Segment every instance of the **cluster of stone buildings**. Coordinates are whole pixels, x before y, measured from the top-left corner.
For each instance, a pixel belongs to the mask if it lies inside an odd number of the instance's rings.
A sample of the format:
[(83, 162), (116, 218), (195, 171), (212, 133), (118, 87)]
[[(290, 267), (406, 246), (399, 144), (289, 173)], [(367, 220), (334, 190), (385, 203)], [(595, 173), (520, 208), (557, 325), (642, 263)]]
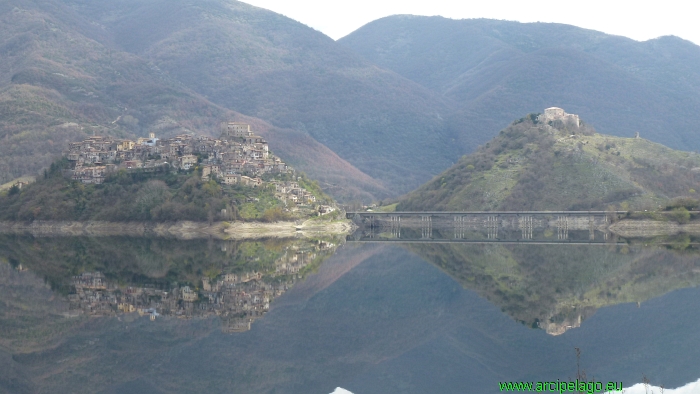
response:
[[(196, 288), (189, 285), (181, 286), (168, 286), (156, 284), (122, 287), (107, 281), (101, 272), (86, 273), (73, 277), (72, 284), (75, 290), (69, 297), (71, 309), (80, 310), (86, 314), (96, 316), (114, 316), (119, 314), (136, 312), (142, 315), (150, 315), (151, 320), (155, 320), (158, 316), (171, 316), (181, 318), (195, 318), (216, 315), (222, 319), (222, 331), (227, 332), (242, 332), (250, 329), (252, 323), (267, 312), (273, 299), (281, 295), (301, 279), (300, 271), (318, 257), (320, 253), (331, 251), (335, 248), (334, 244), (321, 242), (312, 248), (289, 247), (275, 263), (274, 270), (265, 273), (253, 271), (249, 272), (222, 272), (215, 278), (202, 277), (201, 288)], [(266, 281), (265, 278), (278, 278), (273, 281)]]
[(312, 203), (316, 202), (316, 197), (311, 193), (300, 186), (298, 182), (290, 181), (271, 181), (275, 186), (275, 196), (281, 200), (290, 200), (296, 203)]
[(102, 183), (107, 174), (121, 168), (129, 170), (142, 169), (147, 171), (167, 166), (187, 171), (198, 165), (202, 168), (202, 175), (206, 178), (215, 178), (226, 184), (242, 183), (254, 186), (262, 184), (258, 177), (266, 173), (285, 173), (291, 171), (284, 162), (270, 153), (267, 143), (262, 137), (254, 135), (248, 124), (230, 122), (224, 127), (220, 138), (216, 139), (204, 136), (182, 135), (166, 139), (158, 139), (153, 132), (148, 138), (140, 138), (135, 141), (113, 139), (109, 137), (94, 136), (69, 145), (66, 156), (73, 164), (73, 179), (86, 183)]
[[(280, 174), (294, 172), (282, 160), (272, 154), (265, 139), (255, 135), (248, 124), (233, 122), (229, 122), (222, 129), (221, 137), (217, 139), (204, 136), (182, 135), (167, 139), (158, 139), (153, 132), (148, 138), (140, 138), (135, 141), (113, 139), (109, 137), (96, 136), (90, 137), (81, 142), (71, 143), (66, 154), (67, 159), (73, 163), (72, 179), (88, 184), (101, 184), (110, 173), (122, 169), (129, 170), (154, 171), (167, 167), (188, 171), (196, 167), (201, 168), (203, 180), (213, 179), (224, 185), (233, 185), (238, 184), (253, 187), (261, 187), (264, 183), (260, 176), (267, 173)], [(316, 200), (315, 196), (302, 188), (297, 182), (273, 181), (278, 199), (292, 201), (296, 203), (312, 203)]]
[(570, 114), (566, 113), (563, 109), (556, 107), (545, 108), (544, 113), (538, 117), (538, 121), (545, 122), (560, 120), (566, 124), (569, 124), (576, 127), (580, 127), (581, 123), (578, 115), (574, 114)]

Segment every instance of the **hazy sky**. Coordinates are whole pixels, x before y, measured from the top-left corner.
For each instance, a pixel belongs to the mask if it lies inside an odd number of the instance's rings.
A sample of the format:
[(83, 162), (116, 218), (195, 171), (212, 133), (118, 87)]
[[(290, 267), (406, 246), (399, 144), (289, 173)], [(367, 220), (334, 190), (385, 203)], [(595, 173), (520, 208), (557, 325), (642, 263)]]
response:
[(692, 1), (663, 0), (647, 2), (643, 1), (593, 0), (584, 1), (518, 0), (461, 1), (456, 0), (251, 0), (242, 0), (247, 3), (271, 10), (301, 22), (335, 39), (341, 38), (365, 24), (382, 17), (396, 14), (437, 15), (455, 19), (470, 18), (488, 18), (529, 22), (552, 22), (563, 23), (628, 37), (638, 40), (645, 40), (665, 35), (675, 35), (700, 45), (700, 24)]

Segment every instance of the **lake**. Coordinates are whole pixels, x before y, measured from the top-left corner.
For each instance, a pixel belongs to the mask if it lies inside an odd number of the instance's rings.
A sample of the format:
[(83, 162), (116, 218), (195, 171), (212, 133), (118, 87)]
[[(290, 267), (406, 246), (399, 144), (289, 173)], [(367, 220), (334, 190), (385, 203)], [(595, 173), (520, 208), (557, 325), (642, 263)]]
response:
[(487, 232), (473, 236), (435, 229), (426, 237), (422, 229), (403, 229), (401, 235), (388, 229), (370, 235), (360, 233), (343, 238), (298, 238), (264, 241), (181, 240), (165, 238), (0, 236), (0, 392), (19, 393), (69, 392), (82, 393), (332, 393), (338, 386), (355, 393), (499, 393), (499, 381), (569, 381), (585, 375), (587, 380), (621, 382), (625, 388), (645, 380), (672, 389), (700, 380), (700, 254), (693, 239), (642, 241), (616, 239), (600, 234), (561, 237), (522, 233), (527, 242), (493, 238)]

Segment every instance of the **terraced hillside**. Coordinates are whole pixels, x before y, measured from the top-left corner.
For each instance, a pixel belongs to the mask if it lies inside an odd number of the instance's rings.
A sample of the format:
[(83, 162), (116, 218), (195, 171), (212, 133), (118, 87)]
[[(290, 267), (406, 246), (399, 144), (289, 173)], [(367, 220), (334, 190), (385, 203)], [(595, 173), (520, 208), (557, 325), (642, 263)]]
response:
[(677, 151), (642, 138), (622, 138), (597, 133), (585, 124), (580, 127), (568, 126), (561, 122), (547, 123), (539, 122), (535, 113), (514, 122), (473, 154), (462, 157), (459, 162), (429, 182), (400, 200), (396, 210), (408, 211), (417, 210), (567, 210), (606, 209), (611, 206), (621, 209), (652, 209), (672, 198), (682, 196), (695, 196), (700, 189), (700, 155), (692, 152)]

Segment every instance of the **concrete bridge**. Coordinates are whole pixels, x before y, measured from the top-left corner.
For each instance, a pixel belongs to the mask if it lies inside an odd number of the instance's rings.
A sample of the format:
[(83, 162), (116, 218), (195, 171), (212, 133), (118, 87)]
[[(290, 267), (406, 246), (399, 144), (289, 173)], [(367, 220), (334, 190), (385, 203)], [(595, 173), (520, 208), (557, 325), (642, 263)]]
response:
[(491, 244), (520, 245), (600, 245), (604, 246), (615, 245), (623, 246), (629, 244), (612, 239), (574, 240), (553, 240), (549, 241), (537, 240), (517, 240), (495, 239), (480, 240), (464, 239), (454, 238), (456, 239), (413, 239), (391, 238), (381, 238), (364, 236), (362, 237), (348, 237), (347, 242), (374, 243), (387, 243), (410, 244), (451, 244), (455, 243), (462, 244)]
[(501, 224), (505, 221), (516, 219), (520, 222), (535, 219), (556, 218), (561, 221), (578, 218), (587, 218), (602, 219), (608, 223), (627, 214), (627, 211), (433, 211), (411, 212), (378, 212), (364, 211), (362, 212), (347, 212), (346, 217), (352, 220), (358, 225), (383, 225), (395, 223), (424, 225), (440, 221), (443, 224), (453, 224), (457, 222), (491, 222), (495, 224)]
[(543, 241), (552, 239), (555, 233), (558, 241), (573, 241), (569, 233), (585, 242), (600, 240), (604, 242), (608, 240), (608, 228), (611, 222), (626, 215), (627, 211), (435, 211), (413, 212), (348, 212), (347, 217), (357, 225), (364, 234), (360, 237), (366, 239), (382, 234), (398, 239), (405, 238), (410, 233), (412, 238), (417, 237), (408, 229), (420, 229), (420, 239), (434, 239), (433, 229), (445, 235), (447, 230), (455, 234), (449, 236), (453, 241), (466, 242), (473, 237), (481, 238), (480, 234), (489, 240), (500, 242), (507, 240), (518, 242), (535, 240), (539, 238)]
[(430, 216), (485, 215), (545, 215), (549, 214), (566, 215), (616, 215), (620, 216), (627, 214), (627, 211), (594, 211), (591, 210), (587, 211), (414, 211), (392, 212), (359, 211), (355, 212), (346, 212), (347, 219), (351, 219), (357, 215), (364, 217), (373, 216), (377, 217), (398, 216)]

